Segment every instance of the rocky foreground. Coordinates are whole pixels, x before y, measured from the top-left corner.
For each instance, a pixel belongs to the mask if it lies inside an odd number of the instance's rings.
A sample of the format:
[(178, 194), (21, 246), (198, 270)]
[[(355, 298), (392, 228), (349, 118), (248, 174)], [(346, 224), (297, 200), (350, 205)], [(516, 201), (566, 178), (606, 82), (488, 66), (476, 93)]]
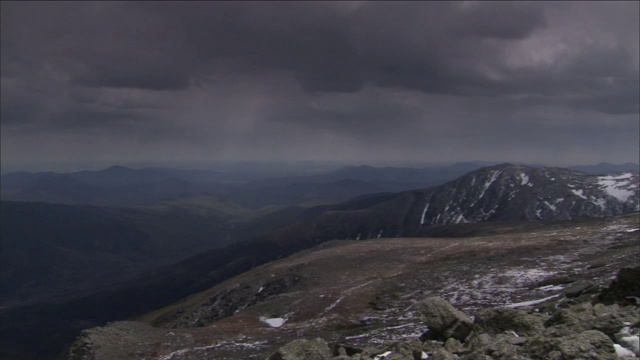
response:
[(639, 351), (640, 315), (639, 311), (640, 277), (640, 267), (622, 269), (618, 275), (618, 279), (597, 295), (593, 295), (594, 287), (582, 286), (567, 290), (561, 300), (522, 303), (504, 307), (487, 308), (477, 312), (474, 319), (438, 297), (431, 297), (424, 300), (421, 311), (423, 322), (430, 329), (419, 338), (367, 347), (355, 347), (338, 343), (331, 346), (321, 338), (296, 340), (285, 345), (269, 356), (267, 360), (362, 360), (366, 359), (385, 360), (496, 360), (500, 359), (509, 360), (545, 359), (556, 360), (585, 359), (601, 360), (612, 359), (637, 359)]
[[(119, 321), (84, 331), (65, 355), (69, 359), (193, 360), (336, 359), (611, 359), (619, 357), (616, 351), (631, 358), (637, 357), (638, 305), (631, 303), (640, 296), (638, 267), (640, 263), (640, 219), (636, 213), (626, 216), (577, 222), (506, 224), (471, 229), (475, 235), (449, 238), (416, 238), (334, 241), (261, 266), (181, 301), (130, 321)], [(609, 286), (623, 267), (635, 270), (624, 270), (614, 286)]]

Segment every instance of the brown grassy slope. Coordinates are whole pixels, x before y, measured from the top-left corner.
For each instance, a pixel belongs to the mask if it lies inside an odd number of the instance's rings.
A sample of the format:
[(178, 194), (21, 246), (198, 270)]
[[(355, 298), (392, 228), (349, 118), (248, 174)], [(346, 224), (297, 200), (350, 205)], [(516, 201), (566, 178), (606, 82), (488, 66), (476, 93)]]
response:
[[(425, 329), (416, 310), (420, 300), (428, 296), (440, 296), (469, 313), (482, 308), (554, 296), (572, 283), (585, 279), (599, 286), (606, 285), (621, 267), (637, 265), (640, 261), (640, 234), (638, 213), (627, 216), (589, 221), (546, 224), (521, 232), (509, 225), (500, 234), (460, 238), (428, 238), (382, 239), (363, 241), (334, 241), (259, 267), (168, 307), (146, 315), (139, 320), (154, 327), (135, 322), (119, 322), (107, 327), (92, 330), (85, 339), (96, 351), (96, 358), (246, 359), (262, 358), (274, 348), (296, 338), (321, 336), (329, 341), (350, 343), (354, 345), (373, 344), (392, 339), (404, 339), (417, 336)], [(282, 317), (286, 321), (281, 327), (272, 327), (263, 320)]]

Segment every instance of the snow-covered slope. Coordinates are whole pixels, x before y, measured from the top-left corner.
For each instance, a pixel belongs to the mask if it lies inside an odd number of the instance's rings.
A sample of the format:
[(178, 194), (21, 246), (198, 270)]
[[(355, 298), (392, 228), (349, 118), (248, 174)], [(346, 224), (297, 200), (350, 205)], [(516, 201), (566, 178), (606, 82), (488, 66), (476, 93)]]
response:
[(423, 191), (424, 203), (420, 220), (421, 226), (491, 221), (544, 220), (565, 220), (581, 218), (611, 216), (640, 210), (639, 174), (630, 172), (597, 176), (561, 168), (537, 168), (505, 164), (478, 170), (441, 186)]
[[(562, 168), (543, 168), (503, 164), (473, 171), (457, 179), (438, 186), (393, 194), (364, 196), (341, 204), (311, 209), (307, 217), (295, 224), (282, 228), (271, 234), (272, 241), (285, 245), (302, 242), (313, 244), (334, 239), (358, 239), (418, 236), (450, 236), (440, 225), (472, 223), (531, 221), (557, 221), (607, 217), (640, 211), (640, 175), (636, 172), (629, 172), (595, 175)], [(466, 229), (458, 227), (452, 230), (458, 234)]]

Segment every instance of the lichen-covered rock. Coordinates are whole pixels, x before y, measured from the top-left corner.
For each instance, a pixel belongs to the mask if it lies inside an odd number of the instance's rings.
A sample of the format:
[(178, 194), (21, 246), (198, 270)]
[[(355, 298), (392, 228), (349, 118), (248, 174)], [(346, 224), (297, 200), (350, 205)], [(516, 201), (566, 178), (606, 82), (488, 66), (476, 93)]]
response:
[(358, 347), (345, 344), (341, 343), (336, 343), (338, 344), (334, 344), (333, 350), (333, 354), (336, 356), (343, 355), (347, 356), (351, 356), (362, 353), (363, 349)]
[(611, 339), (601, 332), (596, 330), (588, 330), (576, 335), (563, 338), (558, 345), (558, 349), (566, 360), (578, 359), (593, 360), (599, 360), (616, 359), (615, 351)]
[(557, 358), (564, 360), (615, 360), (616, 356), (612, 341), (602, 332), (595, 330), (588, 330), (580, 333), (558, 338), (542, 337), (538, 337), (528, 342), (525, 346), (526, 353), (533, 358), (537, 358), (548, 359), (552, 353)]
[(421, 354), (423, 350), (422, 343), (416, 338), (410, 339), (399, 343), (395, 348), (397, 353), (408, 359), (414, 359), (416, 356), (416, 354)]
[(492, 356), (487, 355), (482, 352), (474, 352), (472, 353), (467, 355), (463, 357), (462, 356), (462, 360), (496, 360), (491, 357)]
[(519, 335), (524, 335), (531, 336), (541, 333), (544, 329), (543, 316), (536, 314), (530, 314), (523, 310), (507, 308), (490, 308), (479, 311), (476, 315), (475, 324), (484, 332), (491, 334), (500, 334), (506, 332), (514, 332)]
[(458, 340), (453, 338), (448, 338), (444, 345), (444, 349), (451, 353), (456, 353), (460, 352), (463, 348), (463, 347), (462, 343)]
[(421, 310), (422, 321), (428, 326), (429, 330), (424, 336), (425, 339), (444, 340), (452, 338), (459, 340), (463, 340), (471, 333), (473, 322), (469, 316), (453, 307), (450, 303), (438, 297), (431, 297), (424, 300)]
[(469, 346), (471, 352), (463, 357), (463, 359), (468, 360), (482, 359), (482, 355), (487, 355), (496, 360), (526, 360), (531, 359), (524, 353), (522, 345), (527, 342), (527, 338), (520, 337), (510, 334), (502, 334), (492, 337), (485, 333), (472, 337)]
[(573, 328), (578, 327), (583, 328), (585, 325), (585, 321), (593, 318), (593, 316), (582, 314), (578, 314), (570, 309), (566, 308), (564, 309), (559, 309), (552, 314), (551, 316), (544, 324), (547, 328), (556, 325), (565, 325), (568, 327)]
[(488, 346), (495, 341), (493, 337), (487, 333), (479, 333), (475, 332), (467, 341), (467, 345), (470, 350), (475, 351), (481, 350)]
[(281, 347), (268, 357), (267, 360), (324, 360), (331, 359), (332, 355), (328, 345), (324, 339), (317, 338), (313, 340), (299, 339), (291, 342)]
[(428, 359), (431, 360), (455, 360), (459, 358), (444, 349), (437, 349), (430, 355)]
[(524, 344), (514, 340), (521, 339), (522, 338), (509, 335), (500, 335), (497, 341), (491, 344), (483, 350), (484, 352), (489, 355), (493, 358), (499, 360), (523, 360), (528, 358), (520, 354), (521, 345)]
[(623, 268), (619, 271), (615, 280), (611, 283), (609, 287), (601, 291), (598, 297), (598, 301), (608, 304), (616, 303), (631, 302), (637, 303), (636, 298), (640, 298), (640, 265), (632, 268)]

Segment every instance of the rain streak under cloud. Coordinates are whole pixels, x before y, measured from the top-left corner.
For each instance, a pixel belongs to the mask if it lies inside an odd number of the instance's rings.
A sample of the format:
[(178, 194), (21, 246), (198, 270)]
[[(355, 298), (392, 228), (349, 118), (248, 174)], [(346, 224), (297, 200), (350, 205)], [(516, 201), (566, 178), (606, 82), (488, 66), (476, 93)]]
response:
[(639, 2), (107, 2), (1, 2), (1, 156), (3, 167), (84, 163), (172, 162), (262, 160), (333, 160), (362, 163), (427, 162), (480, 160), (562, 164), (639, 162)]

